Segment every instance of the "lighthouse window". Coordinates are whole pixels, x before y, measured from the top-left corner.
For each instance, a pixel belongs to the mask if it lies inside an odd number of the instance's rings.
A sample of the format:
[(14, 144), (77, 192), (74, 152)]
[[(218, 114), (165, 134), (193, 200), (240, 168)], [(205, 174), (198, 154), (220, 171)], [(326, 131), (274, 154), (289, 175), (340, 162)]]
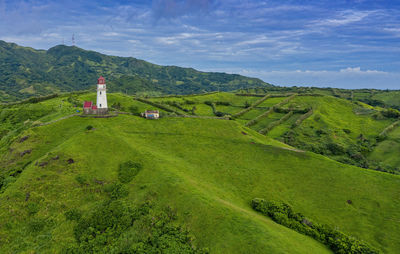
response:
[(100, 90), (100, 94), (101, 96), (101, 92)]
[(101, 109), (101, 104), (99, 105), (100, 107)]

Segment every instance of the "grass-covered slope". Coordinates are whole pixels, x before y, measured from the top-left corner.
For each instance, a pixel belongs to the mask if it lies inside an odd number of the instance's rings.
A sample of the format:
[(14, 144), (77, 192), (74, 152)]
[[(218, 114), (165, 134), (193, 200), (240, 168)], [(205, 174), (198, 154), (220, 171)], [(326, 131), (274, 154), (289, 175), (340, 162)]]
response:
[(266, 83), (256, 78), (250, 78), (239, 75), (220, 73), (202, 72), (189, 68), (182, 68), (174, 66), (163, 66), (157, 65), (130, 57), (122, 57), (110, 56), (72, 46), (59, 45), (47, 50), (38, 50), (9, 43), (0, 40), (0, 102), (10, 102), (34, 96), (70, 91), (83, 90), (94, 88), (97, 77), (101, 75), (106, 77), (109, 91), (122, 92), (130, 94), (141, 93), (162, 93), (187, 94), (220, 90), (225, 91), (237, 89), (241, 87), (270, 86)]
[[(256, 197), (282, 201), (290, 204), (298, 211), (317, 221), (331, 225), (350, 235), (363, 240), (387, 253), (395, 253), (400, 247), (397, 238), (400, 233), (396, 223), (400, 218), (400, 204), (398, 188), (400, 181), (398, 176), (347, 166), (315, 154), (291, 150), (276, 142), (240, 125), (234, 121), (207, 119), (168, 118), (152, 121), (129, 115), (121, 115), (114, 118), (102, 119), (73, 117), (48, 125), (25, 130), (1, 155), (1, 170), (15, 169), (18, 173), (8, 179), (0, 195), (0, 252), (32, 251), (53, 253), (78, 244), (73, 232), (78, 222), (67, 220), (63, 213), (75, 208), (85, 216), (108, 197), (104, 186), (118, 182), (118, 169), (121, 163), (130, 160), (141, 164), (143, 168), (130, 183), (125, 184), (129, 194), (120, 200), (130, 204), (139, 204), (151, 198), (158, 207), (169, 207), (177, 213), (177, 223), (186, 227), (196, 239), (193, 243), (200, 248), (206, 247), (213, 253), (330, 253), (326, 247), (309, 238), (277, 224), (253, 211), (249, 202)], [(127, 245), (134, 243), (140, 233), (134, 223), (120, 239)], [(90, 130), (85, 129), (89, 125), (95, 127)], [(21, 142), (20, 137), (30, 136)], [(20, 156), (26, 150), (32, 151)]]
[[(397, 121), (400, 114), (397, 110), (371, 106), (361, 102), (354, 102), (344, 99), (331, 96), (311, 94), (300, 94), (283, 104), (285, 97), (276, 97), (270, 98), (257, 107), (248, 112), (239, 118), (247, 121), (246, 125), (253, 129), (298, 148), (324, 155), (344, 163), (395, 173), (400, 171), (399, 165), (391, 163), (381, 163), (387, 156), (383, 153), (377, 156), (370, 156), (370, 154), (380, 150), (382, 140), (386, 137), (388, 141), (382, 142), (382, 147), (390, 143), (398, 143), (397, 138), (391, 138), (390, 131), (398, 129), (397, 125), (390, 126)], [(389, 136), (380, 134), (388, 127)], [(393, 149), (394, 155), (397, 150)], [(265, 104), (266, 108), (262, 108)]]
[(398, 127), (393, 130), (393, 131), (389, 133), (385, 140), (379, 143), (369, 155), (369, 159), (376, 162), (381, 168), (385, 168), (389, 167), (394, 168), (400, 168), (400, 159), (399, 155), (400, 147), (400, 128)]

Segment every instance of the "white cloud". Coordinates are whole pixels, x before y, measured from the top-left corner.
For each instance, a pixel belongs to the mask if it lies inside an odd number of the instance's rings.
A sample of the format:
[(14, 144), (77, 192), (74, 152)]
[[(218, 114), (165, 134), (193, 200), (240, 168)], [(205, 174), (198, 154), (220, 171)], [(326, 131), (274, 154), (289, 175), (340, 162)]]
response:
[(273, 71), (249, 69), (227, 69), (223, 68), (218, 70), (227, 73), (238, 73), (247, 76), (259, 78), (274, 85), (289, 86), (304, 86), (327, 87), (331, 87), (346, 88), (350, 89), (355, 88), (365, 88), (388, 89), (400, 89), (400, 73), (394, 73), (375, 70), (368, 70), (364, 71), (358, 67), (352, 68), (347, 68), (335, 71), (331, 70), (305, 70)]
[(319, 20), (316, 22), (314, 22), (314, 25), (323, 26), (340, 26), (347, 25), (352, 23), (359, 22), (372, 15), (377, 13), (377, 11), (362, 11), (350, 10), (346, 10), (344, 11), (339, 12), (334, 16), (336, 17), (325, 19)]
[(103, 32), (102, 35), (103, 36), (109, 37), (122, 36), (123, 34), (115, 32)]
[(375, 70), (361, 70), (361, 68), (359, 67), (348, 67), (344, 69), (340, 69), (340, 72), (343, 73), (348, 73), (365, 74), (388, 74), (388, 72), (386, 72)]

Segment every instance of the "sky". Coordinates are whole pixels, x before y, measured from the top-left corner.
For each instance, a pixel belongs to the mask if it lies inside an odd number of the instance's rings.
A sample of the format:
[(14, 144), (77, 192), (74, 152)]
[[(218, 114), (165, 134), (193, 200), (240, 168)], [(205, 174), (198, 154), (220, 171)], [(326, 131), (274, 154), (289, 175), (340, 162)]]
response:
[(287, 0), (265, 1), (235, 0), (157, 0), (150, 1), (108, 0), (95, 1), (83, 0), (76, 1), (21, 0), (0, 0), (0, 39), (39, 49), (47, 49), (59, 44), (72, 45), (73, 34), (76, 46), (110, 55), (129, 56), (145, 60), (156, 64), (190, 67), (203, 71), (214, 71), (239, 74), (259, 78), (272, 84), (284, 86), (306, 86), (352, 88), (400, 89), (400, 0), (366, 0), (312, 0), (293, 1)]

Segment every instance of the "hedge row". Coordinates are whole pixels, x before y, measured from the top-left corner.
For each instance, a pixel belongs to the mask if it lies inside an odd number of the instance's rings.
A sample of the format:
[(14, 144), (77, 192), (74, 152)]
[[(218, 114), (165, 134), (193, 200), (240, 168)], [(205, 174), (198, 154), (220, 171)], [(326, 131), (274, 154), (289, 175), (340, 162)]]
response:
[(165, 105), (163, 105), (159, 103), (154, 102), (143, 98), (141, 98), (135, 97), (137, 98), (133, 98), (136, 100), (153, 106), (164, 110), (168, 112), (174, 113), (178, 115), (183, 115), (183, 114), (174, 110), (170, 108)]
[(164, 102), (169, 105), (177, 108), (185, 112), (190, 113), (192, 110), (187, 109), (182, 107), (178, 102), (174, 101), (166, 101), (168, 102)]
[(387, 137), (388, 133), (392, 131), (395, 128), (400, 125), (400, 120), (399, 120), (386, 127), (378, 136), (378, 138), (383, 139)]
[(274, 109), (272, 106), (271, 108), (270, 108), (265, 112), (260, 115), (259, 115), (255, 118), (246, 123), (245, 127), (249, 127), (256, 124), (259, 120), (266, 117), (275, 110)]
[(328, 246), (334, 253), (345, 254), (376, 254), (380, 252), (364, 242), (356, 239), (330, 227), (328, 225), (318, 224), (310, 220), (300, 213), (295, 212), (288, 204), (281, 202), (273, 202), (260, 199), (253, 199), (251, 204), (253, 209), (269, 217), (276, 222), (300, 233), (311, 237), (320, 242)]
[(240, 94), (242, 93), (237, 93), (234, 95), (241, 96), (256, 97), (263, 97), (266, 95), (264, 94), (258, 94), (246, 93)]
[(259, 133), (264, 134), (265, 134), (271, 130), (275, 127), (279, 125), (285, 121), (293, 115), (295, 113), (292, 111), (290, 111), (277, 121), (275, 121), (270, 124), (265, 128), (260, 130)]
[(213, 91), (211, 92), (207, 92), (199, 94), (193, 94), (183, 95), (185, 94), (181, 95), (173, 94), (157, 96), (144, 96), (147, 98), (169, 98), (173, 97), (180, 98), (192, 97), (199, 96), (209, 95), (211, 94), (220, 93), (217, 91)]
[(250, 107), (246, 108), (239, 112), (233, 115), (233, 117), (239, 117), (243, 115), (251, 110), (255, 107), (262, 103), (263, 102), (270, 97), (272, 96), (269, 94), (267, 95), (266, 95), (262, 98), (253, 103)]
[(317, 97), (321, 97), (325, 96), (325, 95), (317, 93), (299, 93), (298, 96), (304, 96)]
[[(247, 93), (239, 94), (241, 93), (237, 93), (234, 95), (240, 96), (257, 97), (263, 97), (267, 95), (265, 94), (261, 94)], [(270, 96), (270, 98), (277, 97), (285, 97), (295, 94), (293, 93), (288, 93), (284, 94), (280, 93), (275, 93), (277, 94), (269, 94)]]
[(216, 102), (206, 101), (204, 102), (207, 106), (208, 104), (212, 109), (214, 115), (218, 117), (222, 117), (226, 115), (228, 115), (228, 114), (217, 110), (216, 105), (231, 105), (227, 102), (228, 103), (222, 102)]
[(261, 119), (266, 117), (275, 110), (279, 108), (281, 106), (287, 103), (294, 98), (297, 94), (294, 94), (284, 100), (276, 104), (267, 111), (253, 119), (248, 122), (245, 126), (249, 127), (255, 124)]
[(308, 108), (304, 109), (297, 109), (285, 108), (275, 107), (274, 110), (275, 112), (280, 113), (287, 113), (292, 112), (298, 114), (304, 114), (308, 112), (309, 110)]
[(300, 125), (302, 122), (313, 114), (313, 109), (310, 109), (308, 112), (299, 117), (299, 119), (297, 119), (297, 120), (292, 126), (292, 128), (294, 128)]

